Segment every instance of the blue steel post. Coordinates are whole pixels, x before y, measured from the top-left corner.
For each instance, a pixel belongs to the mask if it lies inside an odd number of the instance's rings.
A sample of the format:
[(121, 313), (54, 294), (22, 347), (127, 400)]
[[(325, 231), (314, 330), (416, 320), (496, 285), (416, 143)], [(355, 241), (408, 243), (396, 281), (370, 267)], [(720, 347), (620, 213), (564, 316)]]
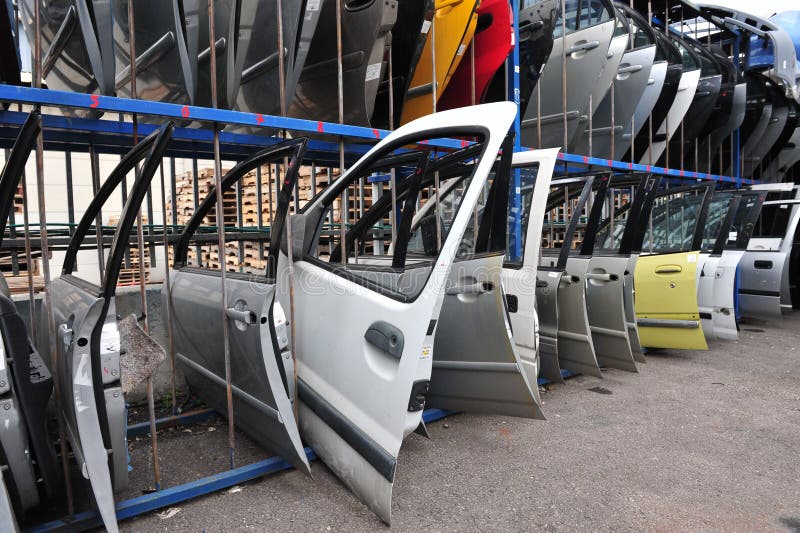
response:
[[(520, 0), (510, 0), (513, 18), (513, 26), (514, 44), (512, 53), (508, 60), (510, 64), (508, 70), (508, 76), (509, 98), (517, 105), (518, 111), (514, 121), (514, 131), (515, 135), (514, 146), (515, 153), (521, 150), (520, 91), (520, 67), (519, 42), (519, 22)], [(513, 230), (509, 240), (509, 256), (516, 259), (521, 252), (522, 246), (521, 185), (520, 169), (513, 169), (513, 193), (511, 199), (511, 213), (514, 218)]]

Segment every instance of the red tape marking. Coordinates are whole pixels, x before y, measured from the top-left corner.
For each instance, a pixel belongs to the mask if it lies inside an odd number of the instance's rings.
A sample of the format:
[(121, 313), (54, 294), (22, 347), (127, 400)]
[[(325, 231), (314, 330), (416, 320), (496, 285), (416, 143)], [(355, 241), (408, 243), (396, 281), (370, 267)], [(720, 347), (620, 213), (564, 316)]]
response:
[(99, 107), (99, 95), (93, 94), (90, 95), (91, 102), (92, 102), (90, 106), (91, 108), (95, 108)]
[(189, 117), (190, 113), (190, 111), (189, 106), (185, 105), (183, 107), (182, 105), (181, 113), (182, 117), (187, 118)]

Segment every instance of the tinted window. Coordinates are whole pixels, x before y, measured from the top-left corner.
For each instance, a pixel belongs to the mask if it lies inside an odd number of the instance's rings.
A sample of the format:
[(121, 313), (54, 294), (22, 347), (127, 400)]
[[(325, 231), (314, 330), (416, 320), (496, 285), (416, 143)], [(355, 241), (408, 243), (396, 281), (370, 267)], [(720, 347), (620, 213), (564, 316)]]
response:
[(648, 251), (652, 253), (666, 253), (691, 251), (695, 232), (700, 215), (703, 202), (703, 195), (694, 193), (686, 194), (669, 195), (656, 199), (652, 210), (650, 222), (647, 229), (643, 246), (643, 251)]
[(712, 198), (709, 205), (709, 209), (703, 233), (702, 252), (712, 252), (725, 218), (730, 208), (732, 196), (728, 194), (723, 194), (717, 193)]

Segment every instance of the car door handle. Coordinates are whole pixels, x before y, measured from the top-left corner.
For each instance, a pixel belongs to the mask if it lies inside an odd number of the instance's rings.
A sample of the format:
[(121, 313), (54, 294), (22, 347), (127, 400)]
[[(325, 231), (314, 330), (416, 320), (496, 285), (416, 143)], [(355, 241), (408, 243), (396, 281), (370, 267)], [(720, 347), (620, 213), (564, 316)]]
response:
[(585, 51), (590, 51), (600, 46), (600, 42), (595, 40), (596, 41), (590, 41), (579, 44), (574, 45), (567, 51), (567, 55), (572, 55), (578, 52)]
[(587, 273), (585, 278), (592, 280), (608, 282), (615, 281), (619, 279), (618, 275), (614, 274), (604, 273), (606, 274), (600, 273)]
[(633, 73), (641, 71), (643, 67), (642, 65), (627, 65), (629, 66), (622, 67), (618, 69), (618, 74)]
[(364, 338), (369, 343), (399, 360), (402, 356), (404, 343), (404, 336), (401, 330), (395, 326), (385, 321), (376, 321), (371, 324), (365, 333)]
[(665, 265), (656, 267), (655, 272), (657, 274), (669, 274), (680, 273), (684, 269), (679, 265)]
[(244, 323), (246, 325), (255, 325), (257, 322), (257, 317), (255, 313), (251, 311), (246, 308), (240, 309), (234, 307), (230, 307), (226, 309), (226, 316), (230, 319), (235, 321)]
[(567, 284), (575, 284), (580, 282), (581, 281), (579, 277), (574, 275), (569, 275), (567, 276), (562, 276), (560, 280), (559, 279), (560, 283)]
[(757, 269), (762, 269), (769, 270), (773, 268), (773, 262), (770, 260), (757, 260), (755, 261), (754, 262), (754, 268)]
[(478, 282), (480, 283), (475, 283), (463, 285), (456, 285), (446, 289), (446, 295), (452, 295), (467, 294), (476, 295), (488, 293), (494, 289), (494, 285), (490, 282)]
[(537, 288), (546, 288), (548, 285), (547, 281), (537, 280), (535, 286)]

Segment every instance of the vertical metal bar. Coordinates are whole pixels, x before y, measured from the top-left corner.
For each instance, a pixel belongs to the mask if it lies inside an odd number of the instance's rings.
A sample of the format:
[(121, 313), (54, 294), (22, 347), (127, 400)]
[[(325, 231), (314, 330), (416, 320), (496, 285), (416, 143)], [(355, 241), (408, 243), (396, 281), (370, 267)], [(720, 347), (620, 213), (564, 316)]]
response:
[(170, 160), (170, 182), (171, 188), (170, 192), (171, 198), (171, 208), (172, 206), (171, 220), (170, 222), (172, 226), (178, 226), (177, 211), (177, 195), (176, 188), (177, 190), (176, 170), (175, 159), (173, 156)]
[[(337, 52), (337, 79), (338, 101), (338, 118), (340, 124), (344, 123), (344, 103), (343, 70), (342, 15), (342, 4), (343, 0), (336, 0), (336, 30)], [(348, 218), (347, 189), (343, 189), (340, 204), (340, 234), (341, 260), (342, 266), (346, 266), (347, 260), (346, 235), (346, 223)], [(339, 138), (339, 168), (340, 174), (339, 179), (343, 179), (344, 175), (344, 143), (343, 138)]]
[(170, 252), (168, 234), (167, 205), (165, 187), (164, 167), (162, 162), (160, 166), (160, 175), (161, 197), (163, 217), (163, 239), (165, 276), (164, 280), (167, 298), (166, 315), (166, 319), (168, 338), (168, 352), (170, 367), (171, 389), (171, 411), (173, 415), (177, 414), (176, 385), (175, 353), (174, 348), (174, 338), (172, 318), (172, 306), (171, 291), (170, 270), (172, 266), (170, 259)]
[(611, 110), (610, 131), (610, 159), (614, 159), (615, 137), (615, 128), (616, 124), (615, 109), (616, 105), (615, 98), (615, 84), (612, 82), (610, 89)]
[(567, 58), (566, 51), (566, 46), (567, 42), (566, 37), (566, 0), (561, 0), (561, 13), (562, 31), (561, 35), (562, 45), (561, 55), (562, 65), (562, 106), (563, 144), (562, 149), (565, 153), (568, 149), (568, 127), (567, 114), (568, 110), (567, 101), (567, 69), (566, 62)]
[[(143, 235), (143, 219), (140, 206), (137, 215), (137, 223), (136, 227), (137, 237), (139, 282), (141, 306), (141, 315), (143, 319), (143, 328), (145, 332), (149, 332), (149, 322), (147, 310), (147, 298), (145, 280), (146, 273), (145, 264), (145, 247)], [(160, 490), (161, 486), (160, 479), (160, 467), (158, 455), (157, 433), (152, 376), (147, 377), (147, 396), (153, 466), (154, 481), (156, 490)], [(135, 20), (133, 2), (128, 2), (128, 28), (130, 67), (130, 81), (131, 99), (137, 99), (136, 76)], [(133, 137), (134, 143), (138, 143), (138, 122), (137, 115), (133, 114), (132, 118), (133, 126)], [(138, 167), (134, 170), (138, 175)]]
[[(32, 338), (37, 338), (38, 322), (35, 318), (35, 302), (34, 279), (32, 266), (33, 262), (30, 230), (29, 209), (29, 192), (27, 184), (27, 175), (24, 171), (21, 182), (22, 186), (23, 216), (24, 250), (26, 261), (28, 266), (27, 271), (28, 290), (29, 302), (29, 321)], [(44, 256), (41, 261), (48, 260)]]
[(395, 127), (394, 122), (394, 105), (393, 82), (393, 60), (392, 56), (393, 50), (391, 42), (390, 44), (388, 54), (388, 129), (393, 131)]
[[(199, 203), (199, 181), (198, 162), (196, 157), (192, 159), (192, 177), (193, 199), (193, 212), (197, 211)], [(202, 249), (200, 244), (195, 244), (195, 250), (197, 258), (198, 266), (203, 266), (202, 259)]]
[[(590, 112), (588, 114), (588, 154), (590, 157), (593, 156), (593, 130), (592, 132), (593, 124), (593, 114), (591, 110), (593, 106), (593, 94), (590, 93), (589, 98), (589, 108)], [(612, 110), (613, 108), (613, 102), (612, 104)]]
[(434, 14), (433, 20), (430, 29), (429, 39), (431, 40), (431, 83), (432, 105), (432, 113), (436, 113), (437, 109), (438, 87), (436, 56), (436, 42), (435, 38), (436, 30), (436, 15)]
[[(47, 239), (46, 202), (45, 197), (43, 147), (43, 134), (41, 130), (37, 136), (36, 149), (36, 178), (40, 231), (40, 245), (42, 256), (42, 267), (46, 294), (52, 294), (51, 286), (49, 245)], [(42, 52), (40, 2), (34, 2), (34, 50), (32, 84), (34, 88), (40, 88), (42, 76)], [(68, 512), (71, 516), (74, 511), (73, 499), (68, 462), (67, 443), (63, 416), (58, 416), (58, 429), (61, 460), (65, 481)], [(52, 374), (57, 376), (60, 363), (56, 346), (56, 336), (55, 319), (51, 299), (47, 298), (43, 303), (46, 311), (49, 343), (48, 347), (51, 356)], [(56, 412), (60, 414), (60, 387), (58, 379), (54, 379), (54, 400)], [(32, 300), (31, 306), (35, 305)]]
[(284, 42), (283, 17), (282, 8), (283, 0), (278, 0), (276, 4), (277, 12), (277, 28), (278, 50), (278, 62), (279, 84), (280, 108), (281, 116), (286, 116), (287, 106), (285, 90), (285, 66), (286, 48)]
[[(227, 305), (227, 292), (225, 254), (225, 231), (224, 208), (222, 189), (222, 176), (219, 134), (219, 125), (215, 122), (213, 126), (214, 172), (217, 210), (217, 219), (218, 243), (220, 259), (221, 301), (221, 316), (223, 324), (223, 336), (228, 428), (228, 433), (230, 468), (234, 469), (235, 459), (235, 432), (233, 407), (229, 324), (226, 313)], [(210, 44), (211, 103), (213, 108), (217, 108), (218, 101), (217, 86), (217, 75), (214, 15), (214, 1), (208, 1), (208, 12)]]

